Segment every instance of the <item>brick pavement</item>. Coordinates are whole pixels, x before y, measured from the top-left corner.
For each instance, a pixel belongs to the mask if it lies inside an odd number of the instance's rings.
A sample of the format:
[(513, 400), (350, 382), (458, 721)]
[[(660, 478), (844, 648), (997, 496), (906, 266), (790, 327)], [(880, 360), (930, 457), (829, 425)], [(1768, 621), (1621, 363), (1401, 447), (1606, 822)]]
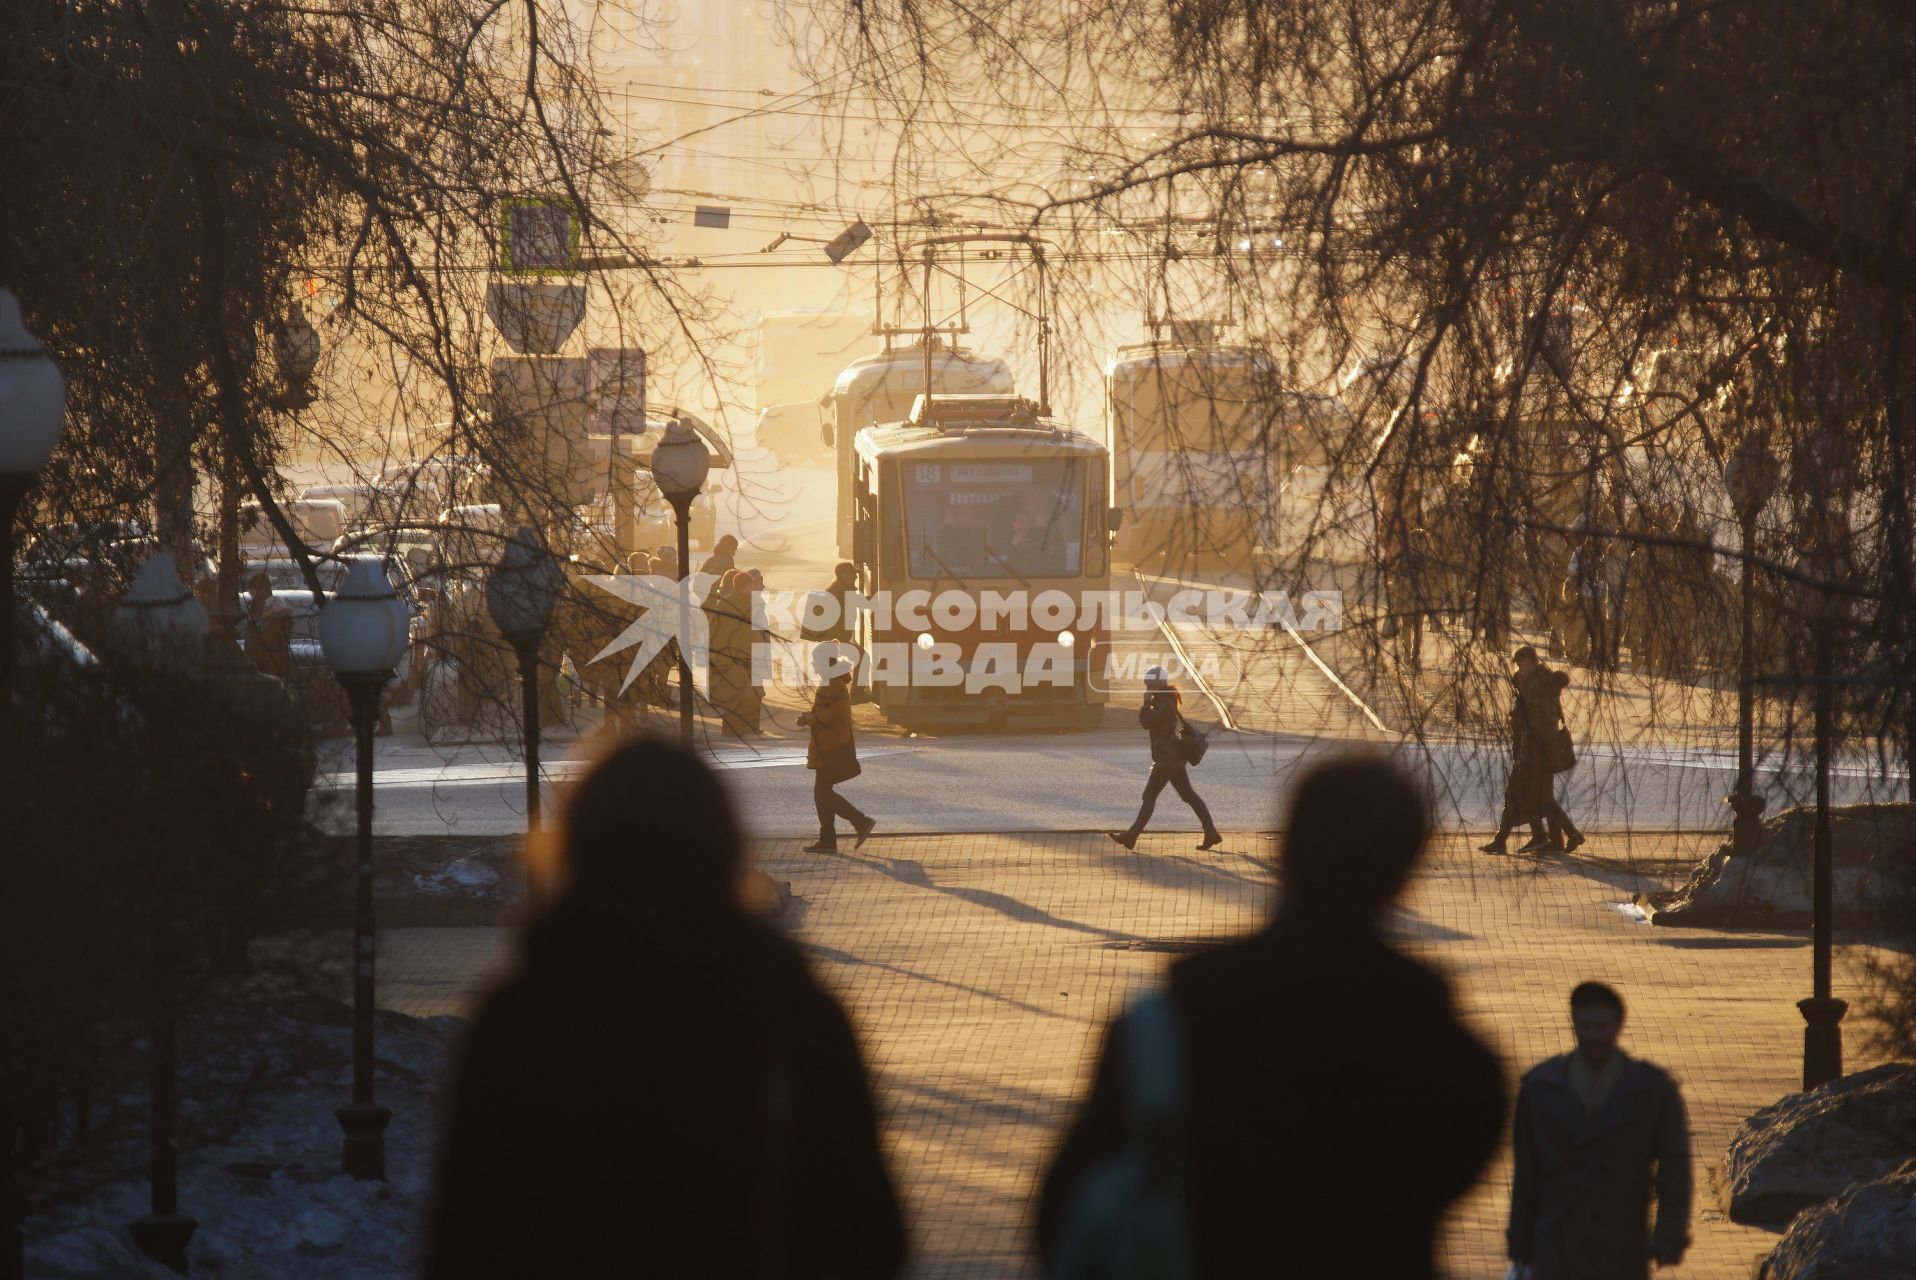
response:
[[(791, 840), (761, 848), (761, 865), (799, 895), (787, 921), (821, 976), (851, 1009), (876, 1076), (894, 1163), (913, 1215), (920, 1276), (1028, 1276), (1026, 1218), (1034, 1180), (1089, 1071), (1102, 1024), (1179, 950), (1248, 926), (1266, 909), (1268, 837), (1241, 837), (1206, 855), (1194, 852), (1190, 835), (1149, 836), (1127, 857), (1097, 833), (879, 838), (855, 855), (805, 856)], [(1625, 1046), (1675, 1071), (1692, 1107), (1698, 1179), (1697, 1246), (1679, 1277), (1744, 1277), (1775, 1236), (1723, 1221), (1711, 1180), (1738, 1120), (1794, 1088), (1802, 1032), (1794, 1001), (1808, 990), (1809, 944), (1804, 934), (1651, 929), (1614, 909), (1635, 890), (1665, 886), (1703, 845), (1600, 835), (1572, 862), (1475, 855), (1462, 837), (1445, 837), (1392, 927), (1413, 948), (1452, 975), (1464, 1012), (1512, 1070), (1568, 1047), (1566, 991), (1587, 976), (1615, 982), (1632, 1005)], [(461, 1011), (510, 951), (507, 929), (391, 930), (381, 938), (382, 1002), (418, 1015)], [(1507, 1156), (1454, 1214), (1441, 1254), (1451, 1276), (1501, 1276), (1500, 1232), (1509, 1178)], [(1840, 958), (1839, 989), (1856, 990), (1846, 955)], [(1867, 1066), (1852, 1032), (1851, 1068)]]

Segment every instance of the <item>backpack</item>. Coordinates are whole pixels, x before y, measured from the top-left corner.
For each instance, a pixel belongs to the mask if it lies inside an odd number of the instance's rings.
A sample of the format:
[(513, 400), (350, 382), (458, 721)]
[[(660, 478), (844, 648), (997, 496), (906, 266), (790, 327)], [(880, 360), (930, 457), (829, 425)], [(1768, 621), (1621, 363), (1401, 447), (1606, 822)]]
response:
[(1181, 1031), (1176, 1006), (1168, 988), (1157, 988), (1136, 999), (1118, 1022), (1117, 1037), (1122, 1046), (1125, 1096), (1121, 1148), (1086, 1172), (1066, 1213), (1049, 1273), (1059, 1280), (1186, 1280), (1192, 1273), (1188, 1232), (1189, 1139), (1184, 1099)]
[(1180, 730), (1177, 741), (1177, 747), (1181, 757), (1189, 767), (1194, 767), (1200, 764), (1208, 751), (1209, 743), (1207, 735), (1192, 726), (1179, 715)]

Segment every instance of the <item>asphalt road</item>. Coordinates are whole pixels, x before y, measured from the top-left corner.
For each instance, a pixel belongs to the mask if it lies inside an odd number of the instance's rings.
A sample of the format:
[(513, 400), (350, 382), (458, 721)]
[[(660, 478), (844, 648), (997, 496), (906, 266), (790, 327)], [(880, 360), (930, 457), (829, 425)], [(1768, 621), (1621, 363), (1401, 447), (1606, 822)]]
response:
[[(1129, 822), (1149, 763), (1145, 741), (1116, 709), (1101, 732), (925, 737), (867, 733), (859, 740), (865, 773), (844, 791), (891, 832), (1071, 831), (1116, 828)], [(1194, 780), (1222, 828), (1237, 830), (1269, 829), (1277, 822), (1280, 795), (1301, 763), (1381, 737), (1370, 718), (1293, 644), (1264, 644), (1223, 696), (1247, 725), (1277, 725), (1306, 732), (1220, 732)], [(1616, 745), (1580, 744), (1580, 766), (1560, 784), (1559, 794), (1574, 818), (1594, 832), (1727, 830), (1724, 796), (1734, 783), (1734, 755), (1638, 742)], [(435, 748), (406, 735), (379, 741), (375, 829), (391, 834), (510, 833), (524, 830), (524, 781), (515, 748), (495, 744)], [(780, 589), (803, 589), (829, 578), (831, 475), (826, 470), (781, 466), (774, 457), (750, 452), (722, 506), (721, 527), (742, 534), (741, 563), (763, 566)], [(711, 756), (728, 775), (749, 831), (765, 838), (806, 835), (816, 829), (802, 745), (784, 741), (760, 747), (721, 746)], [(1505, 759), (1500, 751), (1466, 745), (1439, 744), (1397, 749), (1430, 782), (1441, 826), (1487, 831), (1500, 809)], [(317, 805), (319, 821), (331, 829), (350, 829), (352, 776), (342, 743), (332, 743)], [(1860, 760), (1839, 765), (1834, 790), (1838, 802), (1904, 798), (1903, 778), (1874, 779), (1872, 766)], [(1812, 796), (1809, 777), (1759, 771), (1771, 811)], [(1160, 801), (1152, 829), (1197, 831), (1197, 821), (1169, 791)], [(564, 746), (548, 745), (545, 778), (554, 790), (581, 767)], [(1194, 719), (1207, 703), (1191, 699)]]
[[(1067, 831), (1119, 827), (1130, 821), (1149, 760), (1141, 732), (1105, 732), (916, 738), (868, 735), (860, 742), (865, 774), (843, 790), (892, 832)], [(1728, 822), (1721, 800), (1734, 781), (1734, 759), (1721, 753), (1642, 745), (1584, 745), (1580, 765), (1559, 790), (1573, 817), (1593, 831), (1713, 830)], [(524, 829), (524, 775), (513, 751), (495, 745), (440, 749), (384, 739), (378, 746), (375, 830), (391, 834), (508, 833)], [(1221, 733), (1193, 780), (1222, 827), (1243, 831), (1274, 827), (1281, 792), (1300, 764), (1352, 746), (1329, 739)], [(780, 743), (757, 749), (727, 745), (712, 754), (732, 785), (748, 830), (760, 837), (804, 836), (814, 830), (809, 773), (800, 744)], [(1398, 749), (1431, 783), (1442, 826), (1477, 830), (1494, 822), (1501, 797), (1503, 758), (1498, 752), (1463, 745)], [(1906, 784), (1899, 776), (1883, 781), (1861, 760), (1839, 763), (1833, 789), (1838, 802), (1901, 798)], [(334, 755), (320, 789), (321, 822), (334, 829), (351, 828), (350, 762)], [(1810, 779), (1768, 770), (1758, 776), (1774, 811), (1791, 796), (1807, 802)], [(1190, 811), (1168, 790), (1158, 805), (1153, 830), (1198, 830)], [(544, 772), (551, 794), (583, 766), (555, 750)]]

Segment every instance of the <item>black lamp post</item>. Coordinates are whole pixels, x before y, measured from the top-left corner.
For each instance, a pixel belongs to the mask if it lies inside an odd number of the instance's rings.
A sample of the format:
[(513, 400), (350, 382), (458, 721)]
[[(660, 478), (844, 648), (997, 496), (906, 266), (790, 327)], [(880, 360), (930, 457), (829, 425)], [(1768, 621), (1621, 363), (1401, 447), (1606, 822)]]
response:
[(1755, 794), (1753, 774), (1753, 697), (1754, 563), (1756, 528), (1759, 516), (1774, 490), (1778, 469), (1761, 434), (1750, 433), (1724, 467), (1725, 485), (1741, 529), (1741, 618), (1738, 741), (1738, 770), (1734, 793), (1728, 798), (1733, 810), (1732, 855), (1740, 858), (1752, 852), (1759, 838), (1764, 799)]
[[(28, 491), (35, 483), (62, 432), (65, 402), (65, 380), (38, 341), (24, 326), (18, 301), (10, 291), (0, 289), (0, 701), (10, 696), (16, 660), (14, 626), (15, 621), (13, 523)], [(0, 1268), (6, 1267), (14, 1253), (7, 1234), (17, 1230), (4, 1202), (8, 1199), (4, 1185), (0, 1185)]]
[(536, 832), (540, 826), (538, 651), (565, 580), (541, 533), (529, 527), (521, 527), (511, 536), (502, 558), (487, 578), (485, 595), (488, 613), (516, 654), (521, 682), (528, 832)]
[[(9, 291), (0, 289), (0, 711), (4, 711), (11, 692), (16, 660), (14, 628), (15, 621), (13, 524), (22, 502), (43, 468), (63, 429), (65, 381), (34, 336), (24, 327), (17, 298)], [(12, 1167), (12, 1134), (0, 1130), (0, 1280), (15, 1280), (24, 1274), (21, 1222), (25, 1206)]]
[(371, 847), (373, 800), (373, 735), (381, 692), (391, 679), (408, 643), (409, 612), (376, 559), (356, 558), (337, 594), (325, 605), (317, 626), (326, 663), (347, 694), (355, 740), (357, 822), (353, 989), (353, 1101), (334, 1112), (345, 1134), (343, 1172), (357, 1179), (385, 1179), (384, 1133), (391, 1111), (374, 1103), (374, 1052), (375, 952)]
[[(187, 1270), (186, 1249), (197, 1228), (197, 1220), (178, 1211), (176, 952), (170, 917), (158, 895), (151, 895), (150, 1051), (149, 1060), (150, 1115), (149, 1134), (150, 1213), (128, 1225), (137, 1245), (146, 1256), (184, 1275)], [(115, 654), (133, 668), (157, 679), (178, 680), (195, 674), (203, 664), (210, 621), (205, 609), (181, 580), (172, 554), (162, 552), (146, 560), (117, 606), (110, 625), (110, 640)]]
[(1842, 1076), (1841, 1024), (1848, 1003), (1832, 996), (1833, 858), (1829, 776), (1833, 726), (1834, 645), (1837, 609), (1831, 588), (1836, 585), (1840, 555), (1835, 532), (1843, 514), (1849, 471), (1848, 445), (1841, 436), (1823, 427), (1799, 443), (1793, 467), (1811, 525), (1810, 540), (1819, 585), (1811, 590), (1808, 611), (1814, 635), (1815, 780), (1816, 802), (1813, 849), (1813, 995), (1797, 1003), (1806, 1023), (1803, 1062), (1803, 1084), (1806, 1091)]
[(684, 420), (675, 418), (653, 451), (650, 464), (659, 493), (672, 505), (676, 517), (680, 586), (679, 663), (681, 744), (688, 752), (693, 746), (693, 684), (686, 644), (691, 633), (689, 541), (689, 507), (700, 491), (710, 469), (710, 450), (701, 437)]

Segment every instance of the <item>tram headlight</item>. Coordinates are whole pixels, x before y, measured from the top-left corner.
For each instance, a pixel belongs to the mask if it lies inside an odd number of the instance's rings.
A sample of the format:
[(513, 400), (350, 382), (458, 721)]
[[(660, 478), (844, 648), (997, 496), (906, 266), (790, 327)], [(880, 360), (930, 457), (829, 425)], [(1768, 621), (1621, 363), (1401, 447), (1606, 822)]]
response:
[(916, 640), (916, 645), (920, 650), (929, 651), (934, 647), (935, 641), (934, 637), (929, 631), (918, 633)]
[(1070, 649), (1074, 647), (1076, 638), (1073, 632), (1067, 629), (1058, 633), (1057, 641), (1063, 648)]

